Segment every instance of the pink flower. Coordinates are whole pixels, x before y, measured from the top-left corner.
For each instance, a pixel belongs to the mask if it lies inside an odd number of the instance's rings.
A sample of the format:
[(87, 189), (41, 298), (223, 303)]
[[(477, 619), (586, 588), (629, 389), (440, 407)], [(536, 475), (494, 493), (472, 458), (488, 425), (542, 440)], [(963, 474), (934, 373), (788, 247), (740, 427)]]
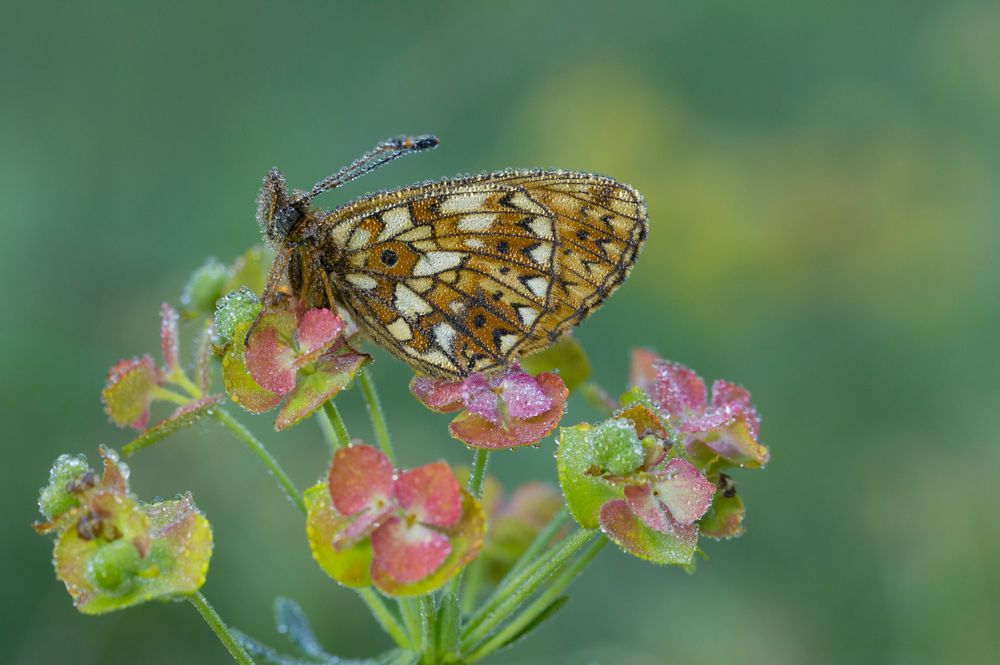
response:
[(696, 457), (716, 455), (730, 463), (747, 467), (763, 467), (769, 459), (769, 450), (758, 442), (760, 419), (747, 391), (739, 385), (723, 380), (714, 381), (710, 400), (704, 382), (695, 372), (680, 364), (663, 360), (648, 350), (635, 350), (632, 359), (631, 382), (646, 392), (663, 413), (668, 414), (679, 433), (684, 446)]
[(371, 571), (374, 581), (387, 577), (397, 584), (412, 584), (429, 576), (440, 567), (453, 551), (448, 536), (443, 530), (456, 526), (462, 515), (462, 492), (449, 466), (443, 461), (396, 473), (387, 457), (377, 449), (363, 444), (337, 450), (328, 475), (329, 494), (336, 512), (353, 519), (348, 526), (334, 537), (332, 545), (338, 551), (354, 546), (359, 541), (369, 537), (373, 552)]
[(472, 447), (492, 449), (513, 447), (535, 444), (554, 430), (563, 414), (568, 393), (565, 385), (557, 374), (543, 373), (534, 378), (516, 365), (502, 373), (493, 375), (474, 374), (460, 381), (450, 381), (425, 377), (415, 377), (410, 384), (411, 392), (424, 404), (433, 410), (443, 413), (462, 411), (452, 422), (449, 428), (452, 436)]

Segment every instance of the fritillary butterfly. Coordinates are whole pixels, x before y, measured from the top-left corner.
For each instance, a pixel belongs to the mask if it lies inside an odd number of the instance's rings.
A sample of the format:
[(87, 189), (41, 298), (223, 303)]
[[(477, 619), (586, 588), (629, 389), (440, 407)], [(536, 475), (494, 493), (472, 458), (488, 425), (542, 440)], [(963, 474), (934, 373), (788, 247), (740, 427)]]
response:
[(265, 177), (256, 215), (266, 238), (277, 253), (264, 294), (265, 303), (272, 302), (284, 287), (311, 307), (341, 305), (367, 336), (423, 374), (447, 379), (503, 369), (524, 355), (548, 347), (602, 304), (630, 273), (647, 234), (647, 209), (639, 192), (605, 176), (556, 170), (512, 170), (424, 183), (366, 196), (328, 212), (310, 207), (314, 198), (401, 156), (438, 145), (435, 136), (391, 138), (304, 193), (288, 193), (283, 175), (274, 169)]

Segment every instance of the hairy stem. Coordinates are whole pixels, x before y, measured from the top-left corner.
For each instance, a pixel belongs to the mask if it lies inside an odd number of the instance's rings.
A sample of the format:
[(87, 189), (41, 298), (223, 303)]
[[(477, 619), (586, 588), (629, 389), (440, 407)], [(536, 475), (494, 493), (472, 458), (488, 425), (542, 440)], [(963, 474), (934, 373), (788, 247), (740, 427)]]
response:
[(306, 515), (306, 509), (302, 495), (277, 461), (260, 441), (241, 423), (227, 411), (221, 408), (213, 408), (210, 414), (251, 450), (265, 466), (278, 483), (290, 501), (297, 506), (302, 513)]
[(400, 598), (398, 602), (403, 621), (409, 634), (411, 648), (417, 651), (423, 651), (423, 629), (420, 611), (416, 600), (408, 598)]
[(213, 607), (199, 591), (189, 595), (188, 598), (237, 663), (241, 665), (255, 665), (254, 661), (241, 645), (237, 641), (227, 626)]
[(344, 422), (332, 400), (327, 400), (323, 406), (323, 411), (329, 421), (334, 433), (336, 446), (339, 448), (348, 446), (350, 442), (350, 438)]
[(423, 651), (423, 661), (428, 665), (437, 665), (437, 656), (436, 649), (437, 645), (436, 632), (436, 609), (433, 594), (426, 594), (418, 598), (420, 612), (422, 633)]
[(376, 442), (395, 467), (395, 456), (388, 429), (384, 411), (369, 369), (365, 367), (360, 371), (359, 381), (373, 428)]
[(357, 589), (358, 595), (367, 606), (372, 615), (387, 634), (402, 648), (406, 648), (410, 645), (410, 641), (395, 615), (391, 612), (377, 592), (369, 588)]

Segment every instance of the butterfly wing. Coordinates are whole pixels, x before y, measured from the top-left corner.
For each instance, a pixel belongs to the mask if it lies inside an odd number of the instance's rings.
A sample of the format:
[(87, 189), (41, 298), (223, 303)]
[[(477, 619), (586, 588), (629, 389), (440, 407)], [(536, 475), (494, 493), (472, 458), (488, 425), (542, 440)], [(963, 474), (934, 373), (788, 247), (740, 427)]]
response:
[(501, 369), (523, 355), (547, 347), (601, 304), (628, 275), (646, 236), (647, 216), (643, 198), (632, 188), (603, 176), (557, 171), (508, 171), (403, 188), (370, 196), (336, 210), (321, 218), (321, 244), (338, 257), (328, 274), (338, 299), (351, 313), (360, 327), (375, 341), (423, 373), (445, 378)]

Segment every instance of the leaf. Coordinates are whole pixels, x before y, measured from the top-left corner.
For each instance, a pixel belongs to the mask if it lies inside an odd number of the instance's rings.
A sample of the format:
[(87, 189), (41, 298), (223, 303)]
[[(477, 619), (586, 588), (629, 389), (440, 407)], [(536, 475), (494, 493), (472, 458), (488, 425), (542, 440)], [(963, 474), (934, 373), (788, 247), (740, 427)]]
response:
[(461, 612), (458, 600), (454, 593), (448, 591), (442, 595), (436, 624), (438, 632), (437, 637), (438, 652), (443, 656), (457, 654), (459, 645), (459, 639), (461, 623)]
[(517, 633), (497, 648), (503, 648), (511, 645), (525, 637), (534, 631), (544, 623), (556, 615), (569, 601), (569, 596), (565, 595), (557, 598), (548, 605), (540, 612), (525, 626)]
[(210, 412), (213, 406), (218, 405), (222, 399), (222, 395), (210, 395), (201, 399), (193, 401), (176, 409), (172, 415), (162, 420), (144, 431), (137, 437), (123, 447), (122, 453), (125, 457), (129, 457), (136, 452), (155, 443), (181, 429), (189, 426)]
[(589, 424), (583, 423), (570, 428), (561, 428), (557, 452), (557, 469), (560, 484), (570, 512), (577, 522), (586, 529), (593, 529), (598, 526), (601, 507), (609, 501), (619, 499), (623, 496), (621, 487), (613, 484), (594, 474), (593, 469), (596, 461), (590, 435), (592, 428)]
[(161, 376), (151, 356), (147, 355), (120, 361), (110, 368), (106, 384), (101, 394), (105, 412), (113, 424), (119, 427), (129, 426), (141, 431), (148, 423), (150, 415), (149, 409), (153, 398), (153, 394), (159, 384)]
[(591, 369), (589, 361), (582, 347), (576, 339), (570, 336), (565, 336), (553, 345), (542, 351), (532, 354), (521, 359), (521, 364), (528, 373), (535, 375), (545, 372), (557, 371), (570, 392), (574, 391), (590, 377)]
[(318, 642), (305, 614), (300, 606), (293, 600), (283, 597), (275, 598), (274, 608), (276, 627), (279, 633), (285, 635), (294, 646), (306, 655), (315, 658), (326, 658), (330, 657)]
[(274, 424), (276, 430), (281, 431), (296, 424), (311, 415), (327, 401), (349, 386), (360, 369), (372, 359), (366, 354), (348, 352), (337, 356), (324, 356), (316, 363), (314, 372), (305, 376), (300, 372), (297, 385), (288, 395), (286, 401), (279, 411)]
[(690, 564), (696, 548), (698, 531), (695, 525), (685, 526), (673, 522), (671, 532), (665, 533), (646, 526), (632, 511), (624, 500), (617, 500), (606, 503), (600, 511), (600, 526), (603, 532), (624, 551), (635, 556), (655, 563), (684, 566)]
[(307, 535), (313, 557), (322, 570), (339, 583), (352, 588), (366, 587), (371, 584), (370, 568), (372, 557), (372, 549), (368, 539), (364, 539), (349, 547), (338, 550), (333, 547), (334, 538), (351, 524), (352, 518), (338, 513), (334, 507), (330, 498), (327, 484), (323, 482), (314, 486), (305, 492), (304, 498), (307, 509)]

